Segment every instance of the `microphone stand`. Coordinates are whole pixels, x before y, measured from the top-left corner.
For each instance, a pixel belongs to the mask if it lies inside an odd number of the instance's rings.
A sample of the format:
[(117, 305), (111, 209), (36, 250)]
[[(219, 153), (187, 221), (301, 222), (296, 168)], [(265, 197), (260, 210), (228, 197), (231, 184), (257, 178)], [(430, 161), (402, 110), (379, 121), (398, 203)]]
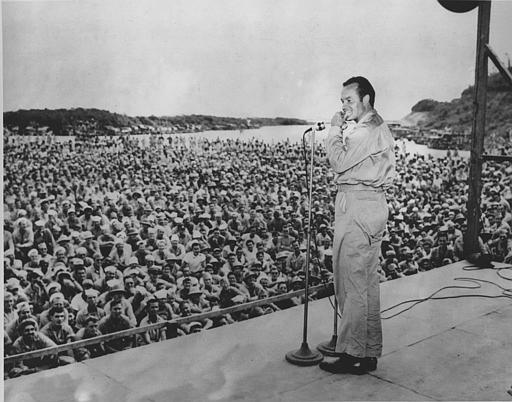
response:
[(337, 300), (338, 299), (334, 298), (334, 322), (333, 335), (329, 341), (325, 341), (321, 343), (317, 346), (317, 350), (318, 350), (325, 356), (338, 357), (343, 354), (335, 351), (338, 335), (337, 336), (338, 316), (338, 307)]
[(312, 351), (309, 347), (307, 340), (308, 316), (309, 277), (311, 238), (312, 196), (314, 161), (315, 139), (315, 127), (311, 131), (311, 160), (310, 167), (309, 190), (308, 232), (307, 241), (305, 283), (304, 319), (303, 320), (303, 337), (301, 345), (298, 350), (288, 352), (285, 357), (288, 362), (295, 365), (304, 366), (311, 366), (320, 363), (323, 359), (323, 355), (317, 351)]

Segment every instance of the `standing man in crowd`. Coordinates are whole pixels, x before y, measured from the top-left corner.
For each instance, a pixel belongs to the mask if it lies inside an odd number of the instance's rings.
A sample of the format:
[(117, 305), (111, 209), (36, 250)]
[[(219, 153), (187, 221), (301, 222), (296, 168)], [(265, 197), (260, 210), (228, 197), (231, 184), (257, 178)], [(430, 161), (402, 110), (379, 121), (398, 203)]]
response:
[(336, 352), (343, 354), (334, 362), (322, 362), (319, 367), (329, 372), (361, 374), (375, 370), (382, 351), (382, 332), (380, 314), (379, 276), (377, 272), (382, 239), (388, 218), (388, 208), (384, 189), (391, 184), (395, 174), (395, 162), (393, 138), (388, 127), (374, 109), (375, 90), (367, 79), (359, 76), (351, 78), (343, 83), (341, 94), (342, 112), (336, 112), (332, 119), (329, 133), (326, 143), (327, 158), (335, 174), (335, 182), (338, 191), (335, 202), (335, 222), (333, 252), (333, 264), (335, 291), (341, 315)]

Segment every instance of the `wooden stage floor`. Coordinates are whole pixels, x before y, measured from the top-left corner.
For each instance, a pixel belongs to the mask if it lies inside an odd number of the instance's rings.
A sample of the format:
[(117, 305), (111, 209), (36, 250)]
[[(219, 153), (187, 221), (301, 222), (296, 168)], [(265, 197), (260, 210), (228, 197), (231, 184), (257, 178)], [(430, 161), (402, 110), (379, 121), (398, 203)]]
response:
[[(328, 374), (317, 367), (300, 367), (291, 365), (283, 359), (287, 352), (298, 348), (301, 342), (303, 310), (302, 306), (197, 334), (188, 336), (6, 381), (4, 385), (4, 400), (11, 402), (46, 401), (50, 402), (127, 401), (279, 401), (400, 400), (512, 400), (507, 392), (512, 386), (512, 298), (471, 298), (427, 301), (396, 317), (383, 321), (384, 353), (375, 372), (361, 376)], [(464, 261), (427, 272), (381, 284), (381, 297), (383, 309), (405, 300), (426, 297), (441, 287), (449, 285), (471, 285), (471, 283), (455, 281), (455, 277), (467, 277), (493, 281), (507, 288), (512, 288), (512, 282), (499, 278), (495, 270), (463, 271)], [(333, 313), (328, 300), (324, 299), (310, 303), (308, 341), (312, 348), (331, 337)], [(480, 290), (447, 289), (438, 296), (466, 294), (500, 295), (501, 289), (485, 282)], [(503, 274), (512, 278), (512, 270), (503, 270)]]

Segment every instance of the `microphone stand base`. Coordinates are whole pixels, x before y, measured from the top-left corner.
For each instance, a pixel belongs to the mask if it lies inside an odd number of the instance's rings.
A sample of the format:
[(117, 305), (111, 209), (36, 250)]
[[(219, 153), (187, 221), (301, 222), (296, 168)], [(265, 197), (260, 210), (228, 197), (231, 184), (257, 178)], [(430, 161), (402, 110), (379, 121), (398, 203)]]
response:
[(285, 357), (288, 362), (295, 365), (302, 366), (310, 366), (318, 364), (323, 360), (323, 355), (316, 351), (311, 351), (307, 343), (303, 342), (298, 350), (287, 353)]
[(338, 352), (335, 351), (337, 340), (337, 335), (333, 335), (330, 341), (326, 341), (321, 343), (317, 346), (317, 350), (323, 354), (325, 356), (338, 357), (342, 355), (342, 353)]

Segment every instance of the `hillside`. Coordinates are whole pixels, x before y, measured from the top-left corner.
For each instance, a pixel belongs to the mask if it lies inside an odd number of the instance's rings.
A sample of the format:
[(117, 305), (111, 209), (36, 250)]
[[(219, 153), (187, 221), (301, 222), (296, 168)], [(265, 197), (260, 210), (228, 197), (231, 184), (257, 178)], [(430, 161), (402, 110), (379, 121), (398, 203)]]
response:
[[(404, 125), (416, 125), (428, 129), (441, 129), (446, 127), (455, 128), (463, 130), (471, 130), (473, 114), (473, 98), (474, 86), (470, 86), (462, 92), (460, 98), (453, 99), (451, 102), (441, 102), (430, 99), (424, 99), (415, 104), (411, 109), (411, 113), (404, 117), (402, 121)], [(512, 90), (498, 72), (489, 76), (488, 82), (487, 103), (486, 128), (487, 132), (493, 132), (497, 134), (502, 135), (512, 129)]]
[(8, 131), (20, 134), (29, 134), (42, 133), (50, 131), (57, 135), (92, 134), (125, 134), (151, 132), (193, 132), (198, 131), (258, 128), (262, 126), (289, 125), (303, 125), (309, 122), (299, 119), (278, 117), (274, 118), (239, 118), (198, 115), (166, 116), (138, 116), (134, 117), (97, 109), (75, 108), (77, 109), (59, 109), (55, 110), (43, 109), (21, 110), (9, 112), (4, 112), (4, 126)]

